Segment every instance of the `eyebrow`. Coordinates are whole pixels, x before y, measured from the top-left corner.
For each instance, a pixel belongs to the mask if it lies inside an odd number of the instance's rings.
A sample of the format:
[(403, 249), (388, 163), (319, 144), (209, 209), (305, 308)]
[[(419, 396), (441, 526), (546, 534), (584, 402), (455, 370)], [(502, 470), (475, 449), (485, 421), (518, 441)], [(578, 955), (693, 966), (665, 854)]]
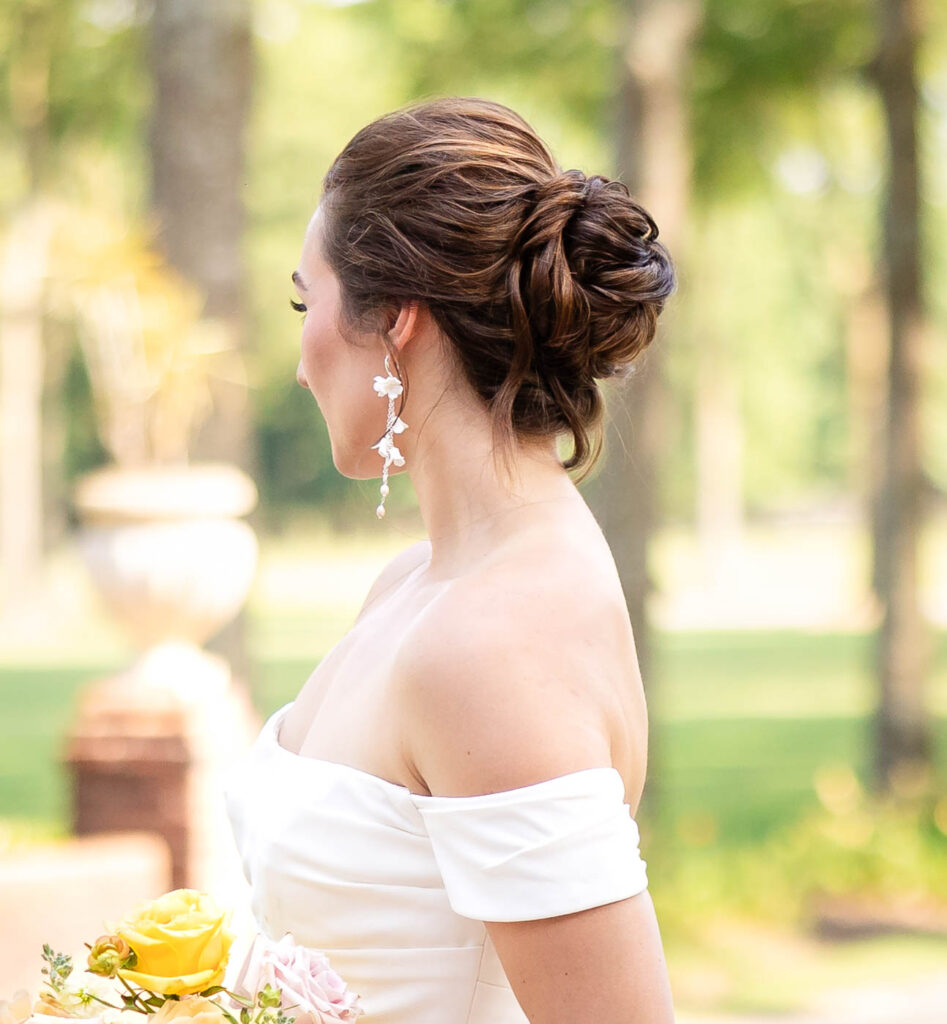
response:
[(297, 287), (304, 291), (306, 290), (306, 286), (298, 272), (295, 269), (292, 273), (292, 280)]

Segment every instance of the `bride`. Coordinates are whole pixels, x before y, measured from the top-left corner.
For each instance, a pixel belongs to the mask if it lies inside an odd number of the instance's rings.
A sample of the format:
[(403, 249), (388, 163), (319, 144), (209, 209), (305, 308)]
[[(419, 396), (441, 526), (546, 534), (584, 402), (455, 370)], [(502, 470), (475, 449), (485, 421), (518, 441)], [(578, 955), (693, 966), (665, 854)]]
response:
[[(600, 451), (603, 404), (596, 380), (623, 374), (653, 338), (657, 317), (674, 284), (671, 263), (651, 218), (618, 181), (561, 169), (528, 124), (507, 107), (480, 99), (452, 98), (421, 103), (380, 118), (358, 132), (331, 165), (293, 277), (303, 320), (298, 382), (311, 392), (328, 426), (335, 467), (348, 478), (382, 480), (376, 514), (383, 518), (390, 473), (409, 473), (429, 538), (404, 550), (379, 574), (350, 632), (326, 656), (293, 701), (273, 714), (227, 786), (228, 807), (260, 930), (318, 948), (360, 998), (366, 1024), (662, 1024), (674, 1020), (668, 979), (634, 819), (646, 773), (647, 713), (626, 606), (609, 547), (568, 471), (588, 472)], [(564, 465), (557, 456), (557, 437), (572, 438), (575, 452)]]

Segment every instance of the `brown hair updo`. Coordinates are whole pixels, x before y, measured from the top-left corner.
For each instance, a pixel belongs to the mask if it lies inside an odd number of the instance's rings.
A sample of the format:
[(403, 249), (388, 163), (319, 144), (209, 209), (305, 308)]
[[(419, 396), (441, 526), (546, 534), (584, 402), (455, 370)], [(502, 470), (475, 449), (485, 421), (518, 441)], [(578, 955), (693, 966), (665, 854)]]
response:
[[(358, 329), (384, 331), (392, 325), (385, 320), (405, 301), (424, 302), (451, 345), (466, 378), (490, 410), (495, 442), (506, 453), (516, 439), (546, 437), (571, 430), (575, 449), (563, 469), (578, 467), (583, 479), (601, 453), (604, 403), (595, 380), (623, 375), (654, 337), (657, 317), (675, 284), (671, 261), (650, 215), (630, 196), (623, 182), (574, 170), (562, 171), (542, 141), (520, 116), (501, 104), (477, 98), (446, 98), (412, 105), (377, 119), (357, 133), (334, 161), (323, 182), (324, 257), (340, 281), (342, 320)], [(407, 389), (395, 351), (388, 348)]]

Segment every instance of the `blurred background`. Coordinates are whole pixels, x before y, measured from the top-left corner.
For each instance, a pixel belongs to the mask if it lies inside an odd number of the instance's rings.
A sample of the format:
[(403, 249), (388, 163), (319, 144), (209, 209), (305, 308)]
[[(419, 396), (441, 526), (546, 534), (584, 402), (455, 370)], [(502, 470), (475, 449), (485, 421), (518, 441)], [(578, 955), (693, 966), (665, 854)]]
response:
[[(377, 481), (350, 482), (335, 471), (316, 403), (294, 382), (300, 325), (287, 304), (304, 231), (331, 159), (364, 123), (410, 100), (449, 94), (487, 96), (516, 108), (549, 144), (562, 165), (622, 178), (654, 215), (678, 265), (680, 287), (636, 376), (607, 388), (606, 455), (581, 487), (614, 549), (635, 630), (652, 723), (648, 789), (638, 817), (680, 1019), (921, 1023), (947, 1018), (947, 6), (928, 0), (0, 0), (0, 953), (25, 942), (27, 910), (12, 903), (39, 862), (32, 900), (68, 874), (104, 834), (131, 828), (166, 845), (128, 847), (109, 870), (138, 882), (200, 883), (196, 851), (233, 842), (218, 805), (204, 839), (194, 840), (197, 799), (185, 763), (226, 765), (347, 631), (381, 565), (424, 533), (407, 475), (394, 476), (385, 520), (376, 520)], [(199, 691), (212, 716), (195, 736), (172, 713)], [(168, 808), (175, 792), (190, 794), (187, 821)], [(100, 923), (86, 911), (80, 934), (92, 941)], [(219, 778), (210, 771), (205, 810), (219, 797)]]

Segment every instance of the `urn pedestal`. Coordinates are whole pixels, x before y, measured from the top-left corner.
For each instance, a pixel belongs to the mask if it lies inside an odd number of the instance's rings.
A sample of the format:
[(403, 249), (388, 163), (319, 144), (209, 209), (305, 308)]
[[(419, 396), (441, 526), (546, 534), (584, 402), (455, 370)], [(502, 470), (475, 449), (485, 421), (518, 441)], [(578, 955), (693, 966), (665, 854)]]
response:
[(225, 660), (199, 646), (237, 614), (249, 591), (258, 558), (255, 534), (240, 518), (254, 508), (257, 493), (251, 480), (236, 468), (220, 464), (173, 468), (105, 469), (83, 479), (74, 499), (81, 519), (80, 547), (93, 579), (108, 608), (142, 650), (127, 671), (90, 683), (79, 697), (77, 721), (69, 734), (64, 758), (73, 778), (73, 831), (77, 835), (134, 829), (160, 833), (171, 851), (171, 886), (207, 890), (223, 904), (239, 905), (247, 891), (224, 805), (223, 788), (229, 767), (257, 736), (262, 722), (251, 703), (246, 681), (234, 678)]

